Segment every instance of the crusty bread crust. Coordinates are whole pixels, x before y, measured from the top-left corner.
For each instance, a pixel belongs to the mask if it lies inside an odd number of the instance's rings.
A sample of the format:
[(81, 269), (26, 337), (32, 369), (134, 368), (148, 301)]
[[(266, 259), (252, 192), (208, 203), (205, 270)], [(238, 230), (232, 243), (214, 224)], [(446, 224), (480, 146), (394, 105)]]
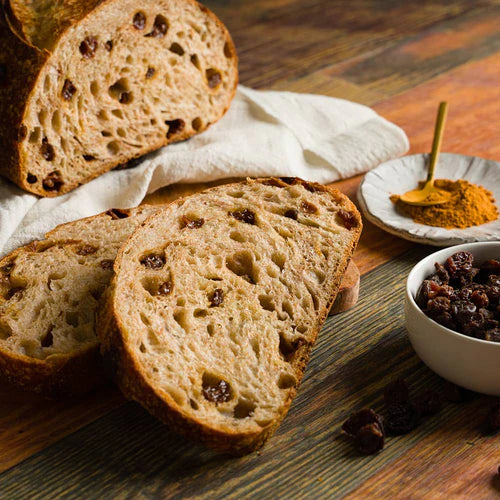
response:
[[(169, 394), (153, 386), (146, 380), (146, 376), (138, 362), (135, 354), (126, 340), (128, 331), (116, 310), (116, 288), (122, 262), (125, 257), (124, 252), (126, 244), (122, 247), (115, 262), (115, 275), (111, 285), (102, 299), (102, 305), (97, 320), (97, 332), (101, 342), (101, 352), (117, 383), (126, 397), (138, 401), (151, 413), (177, 432), (221, 452), (226, 452), (237, 456), (247, 454), (260, 448), (275, 431), (286, 414), (300, 384), (315, 341), (319, 331), (337, 294), (342, 277), (354, 251), (362, 230), (362, 223), (360, 215), (355, 206), (347, 197), (339, 192), (316, 183), (311, 183), (295, 178), (280, 179), (272, 178), (245, 181), (239, 184), (257, 183), (284, 186), (299, 184), (310, 191), (320, 191), (329, 193), (332, 199), (354, 215), (356, 221), (352, 230), (352, 240), (349, 248), (343, 256), (332, 280), (331, 295), (326, 306), (319, 311), (317, 325), (309, 341), (304, 343), (298, 347), (294, 361), (294, 372), (297, 382), (289, 391), (286, 399), (280, 410), (280, 414), (258, 432), (244, 432), (228, 427), (223, 430), (212, 428), (202, 422), (194, 415), (179, 411)], [(161, 212), (144, 221), (143, 226), (148, 225), (156, 218), (164, 217)], [(183, 204), (185, 197), (172, 204), (179, 206)], [(212, 191), (219, 188), (213, 188), (207, 191)]]
[[(104, 2), (95, 0), (81, 0), (69, 2), (57, 8), (57, 20), (51, 34), (53, 38), (49, 40), (44, 40), (44, 46), (37, 46), (30, 33), (35, 28), (32, 17), (18, 15), (26, 8), (20, 0), (2, 0), (0, 7), (0, 113), (2, 120), (0, 127), (0, 145), (4, 160), (0, 166), (0, 175), (6, 177), (26, 191), (45, 197), (53, 197), (66, 193), (106, 172), (168, 144), (185, 140), (196, 134), (201, 133), (225, 114), (236, 92), (238, 82), (236, 49), (228, 32), (222, 23), (210, 10), (193, 0), (179, 0), (197, 8), (215, 23), (224, 38), (233, 59), (234, 72), (231, 76), (231, 85), (227, 92), (226, 107), (218, 110), (217, 117), (210, 121), (204, 120), (195, 130), (188, 126), (182, 131), (173, 135), (165, 134), (149, 138), (138, 148), (116, 152), (111, 158), (92, 159), (92, 170), (81, 180), (64, 177), (64, 182), (56, 189), (44, 189), (41, 179), (30, 183), (28, 167), (34, 168), (33, 163), (22, 151), (23, 144), (27, 139), (27, 116), (30, 111), (28, 106), (40, 85), (47, 67), (55, 64), (54, 53), (69, 28), (85, 21), (113, 3), (119, 3), (121, 0), (108, 0)], [(95, 130), (96, 139), (101, 136), (101, 131)]]

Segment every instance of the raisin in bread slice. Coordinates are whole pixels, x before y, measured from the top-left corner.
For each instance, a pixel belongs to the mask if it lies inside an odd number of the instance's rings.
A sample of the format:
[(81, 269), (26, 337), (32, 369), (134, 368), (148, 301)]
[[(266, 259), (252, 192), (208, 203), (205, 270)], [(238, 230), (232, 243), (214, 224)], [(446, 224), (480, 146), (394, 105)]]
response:
[(113, 263), (119, 248), (132, 231), (148, 217), (157, 211), (157, 207), (144, 206), (130, 210), (112, 210), (100, 215), (60, 226), (46, 235), (49, 239), (34, 242), (16, 250), (0, 260), (0, 374), (19, 387), (52, 396), (80, 393), (87, 391), (104, 380), (98, 349), (98, 342), (95, 331), (95, 312), (101, 295), (111, 279)]
[(229, 33), (213, 13), (193, 0), (110, 0), (104, 2), (97, 0), (76, 1), (48, 0), (29, 2), (18, 0), (3, 0), (0, 15), (0, 146), (3, 156), (0, 172), (27, 191), (44, 196), (54, 196), (64, 193), (117, 166), (167, 144), (185, 139), (204, 130), (223, 116), (234, 96), (238, 78), (236, 52)]
[(256, 450), (271, 435), (285, 415), (301, 381), (312, 346), (338, 291), (340, 281), (356, 246), (362, 227), (360, 215), (349, 199), (337, 191), (296, 179), (260, 179), (217, 187), (174, 202), (140, 226), (119, 252), (115, 265), (115, 275), (103, 301), (97, 327), (102, 353), (113, 368), (117, 382), (126, 396), (135, 400), (175, 430), (221, 451), (242, 454)]

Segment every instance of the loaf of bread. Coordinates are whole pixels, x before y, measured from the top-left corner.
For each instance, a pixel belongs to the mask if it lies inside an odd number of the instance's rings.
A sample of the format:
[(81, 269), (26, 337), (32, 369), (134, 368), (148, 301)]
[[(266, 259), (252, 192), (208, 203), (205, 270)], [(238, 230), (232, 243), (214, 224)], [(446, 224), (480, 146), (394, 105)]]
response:
[(145, 0), (139, 3), (133, 0), (43, 0), (37, 1), (3, 0), (0, 12), (0, 147), (2, 154), (0, 172), (25, 190), (43, 196), (54, 196), (67, 192), (101, 174), (164, 145), (189, 138), (220, 119), (229, 107), (237, 85), (237, 56), (229, 33), (213, 13), (193, 0)]
[(34, 242), (11, 253), (0, 261), (0, 374), (16, 386), (54, 397), (85, 392), (101, 382), (104, 378), (95, 330), (95, 313), (101, 295), (109, 283), (113, 273), (113, 263), (119, 248), (132, 231), (149, 216), (156, 212), (157, 208), (152, 206), (144, 206), (130, 210), (112, 210), (100, 215), (60, 226), (46, 235), (49, 239)]
[(218, 450), (240, 455), (258, 449), (277, 427), (286, 413), (300, 383), (314, 342), (337, 292), (341, 280), (361, 233), (361, 218), (354, 205), (340, 192), (296, 179), (259, 179), (217, 187), (176, 201), (150, 218), (134, 232), (119, 252), (115, 265), (115, 276), (105, 296), (96, 324), (102, 353), (113, 369), (117, 382), (126, 396), (137, 401), (171, 428)]

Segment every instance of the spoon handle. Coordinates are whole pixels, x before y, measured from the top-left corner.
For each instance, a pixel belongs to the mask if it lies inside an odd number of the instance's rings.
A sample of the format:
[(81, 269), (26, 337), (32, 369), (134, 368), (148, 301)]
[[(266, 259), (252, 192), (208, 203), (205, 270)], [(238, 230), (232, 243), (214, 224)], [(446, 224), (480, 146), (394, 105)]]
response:
[(435, 168), (437, 163), (441, 147), (443, 134), (447, 115), (448, 107), (448, 102), (441, 102), (439, 106), (436, 122), (435, 128), (432, 148), (430, 161), (427, 179), (427, 182), (433, 181)]

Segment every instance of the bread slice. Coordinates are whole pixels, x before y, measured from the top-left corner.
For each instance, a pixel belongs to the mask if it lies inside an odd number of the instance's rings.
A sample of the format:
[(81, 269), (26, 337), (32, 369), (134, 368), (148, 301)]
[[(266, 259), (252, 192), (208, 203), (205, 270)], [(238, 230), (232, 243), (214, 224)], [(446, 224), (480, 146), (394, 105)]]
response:
[(0, 13), (0, 146), (3, 156), (0, 172), (25, 190), (43, 196), (54, 196), (67, 192), (105, 172), (164, 145), (186, 139), (204, 130), (224, 115), (235, 93), (238, 78), (236, 52), (229, 33), (213, 13), (193, 0), (145, 0), (139, 3), (134, 0), (81, 0), (77, 1), (45, 0), (27, 2), (23, 0), (3, 0)]
[(217, 187), (174, 202), (140, 226), (119, 252), (115, 265), (115, 274), (98, 318), (97, 328), (103, 355), (114, 368), (117, 382), (126, 396), (137, 401), (172, 428), (219, 450), (241, 455), (256, 450), (273, 433), (286, 413), (300, 383), (313, 344), (336, 294), (341, 280), (361, 233), (361, 218), (354, 205), (340, 192), (296, 179), (259, 179)]
[(157, 207), (146, 206), (130, 210), (112, 210), (100, 215), (60, 226), (49, 233), (46, 240), (36, 241), (9, 254), (0, 261), (0, 374), (19, 387), (52, 396), (81, 393), (89, 390), (104, 379), (95, 330), (95, 313), (101, 294), (108, 285), (113, 273), (113, 263), (119, 248), (132, 231), (148, 217), (157, 211)]

